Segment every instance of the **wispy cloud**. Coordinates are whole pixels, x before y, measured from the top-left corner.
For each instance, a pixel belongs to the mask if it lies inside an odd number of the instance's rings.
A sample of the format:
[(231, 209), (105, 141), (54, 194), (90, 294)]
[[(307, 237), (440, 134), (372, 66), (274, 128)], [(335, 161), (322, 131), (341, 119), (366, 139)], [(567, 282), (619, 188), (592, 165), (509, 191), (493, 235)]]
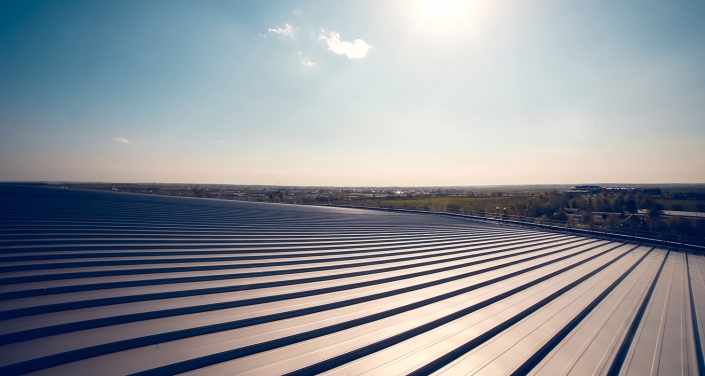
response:
[(268, 29), (269, 32), (278, 34), (280, 35), (289, 36), (293, 38), (295, 36), (294, 32), (294, 28), (289, 24), (285, 24), (285, 28), (272, 28)]
[(305, 66), (309, 67), (313, 67), (317, 64), (316, 63), (308, 60), (305, 60), (301, 63)]
[(360, 39), (356, 39), (352, 42), (340, 40), (340, 34), (334, 31), (329, 33), (330, 37), (326, 37), (325, 35), (321, 35), (318, 39), (326, 40), (328, 45), (329, 50), (337, 54), (344, 55), (351, 59), (359, 59), (364, 58), (372, 47), (362, 40)]
[(293, 10), (293, 14), (298, 15), (302, 14), (301, 13), (301, 11), (299, 10)]
[(129, 144), (132, 142), (122, 137), (116, 137), (112, 139), (114, 140), (113, 141), (120, 143)]
[(223, 144), (225, 142), (222, 140), (220, 140), (216, 142), (219, 144)]

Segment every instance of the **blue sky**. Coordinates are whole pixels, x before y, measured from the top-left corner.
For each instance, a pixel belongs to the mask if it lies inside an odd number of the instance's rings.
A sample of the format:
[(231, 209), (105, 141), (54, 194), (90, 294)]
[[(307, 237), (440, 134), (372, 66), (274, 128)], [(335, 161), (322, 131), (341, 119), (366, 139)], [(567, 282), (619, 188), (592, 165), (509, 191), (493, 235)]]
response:
[(608, 182), (642, 183), (705, 182), (705, 3), (669, 1), (436, 1), (260, 2), (220, 1), (2, 1), (0, 14), (0, 180), (34, 180), (368, 186), (373, 185), (461, 185)]

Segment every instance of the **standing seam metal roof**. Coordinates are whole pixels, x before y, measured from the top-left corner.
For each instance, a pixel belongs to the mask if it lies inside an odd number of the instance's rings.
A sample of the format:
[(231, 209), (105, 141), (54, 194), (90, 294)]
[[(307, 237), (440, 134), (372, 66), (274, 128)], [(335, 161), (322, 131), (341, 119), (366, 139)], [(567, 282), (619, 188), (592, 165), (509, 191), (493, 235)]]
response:
[(704, 369), (702, 347), (705, 304), (705, 259), (700, 255), (597, 239), (425, 215), (351, 209), (191, 199), (0, 185), (0, 374), (105, 375), (139, 374), (150, 375), (185, 373), (212, 375), (249, 374), (416, 374), (444, 374), (698, 375)]

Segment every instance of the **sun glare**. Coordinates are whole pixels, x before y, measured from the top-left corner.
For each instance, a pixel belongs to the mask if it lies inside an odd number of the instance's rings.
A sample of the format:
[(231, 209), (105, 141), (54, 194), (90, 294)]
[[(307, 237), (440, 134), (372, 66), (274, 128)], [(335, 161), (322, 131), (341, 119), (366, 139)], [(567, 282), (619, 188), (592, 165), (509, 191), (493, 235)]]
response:
[(470, 7), (470, 1), (454, 0), (419, 0), (418, 4), (423, 13), (424, 18), (437, 22), (445, 22), (451, 20), (464, 18)]
[(413, 3), (414, 8), (412, 12), (414, 20), (415, 29), (417, 33), (431, 37), (439, 37), (443, 38), (450, 37), (474, 36), (478, 26), (482, 21), (490, 2), (476, 1), (450, 0), (418, 0)]

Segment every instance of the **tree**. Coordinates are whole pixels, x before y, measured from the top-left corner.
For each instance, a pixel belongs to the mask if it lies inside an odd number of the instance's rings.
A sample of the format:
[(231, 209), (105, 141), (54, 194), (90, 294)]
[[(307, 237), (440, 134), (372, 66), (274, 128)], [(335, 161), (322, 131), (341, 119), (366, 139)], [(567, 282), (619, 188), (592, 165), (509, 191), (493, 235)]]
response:
[(567, 215), (563, 210), (559, 210), (558, 212), (554, 213), (553, 218), (555, 220), (561, 221), (565, 221), (568, 220), (568, 216)]
[(612, 207), (615, 213), (622, 213), (624, 210), (624, 197), (620, 194), (613, 199), (612, 203)]
[(648, 210), (647, 211), (647, 217), (652, 218), (659, 218), (661, 215), (661, 209), (657, 208), (658, 207), (654, 207)]
[(619, 215), (608, 215), (604, 222), (605, 227), (609, 228), (613, 228), (618, 227), (621, 225), (621, 220)]
[(670, 227), (674, 229), (676, 233), (681, 234), (687, 236), (697, 236), (697, 232), (691, 221), (687, 219), (678, 217), (674, 217), (669, 220)]
[(637, 213), (638, 211), (637, 204), (636, 200), (632, 197), (630, 197), (626, 200), (625, 205), (625, 207), (628, 212), (633, 213)]

